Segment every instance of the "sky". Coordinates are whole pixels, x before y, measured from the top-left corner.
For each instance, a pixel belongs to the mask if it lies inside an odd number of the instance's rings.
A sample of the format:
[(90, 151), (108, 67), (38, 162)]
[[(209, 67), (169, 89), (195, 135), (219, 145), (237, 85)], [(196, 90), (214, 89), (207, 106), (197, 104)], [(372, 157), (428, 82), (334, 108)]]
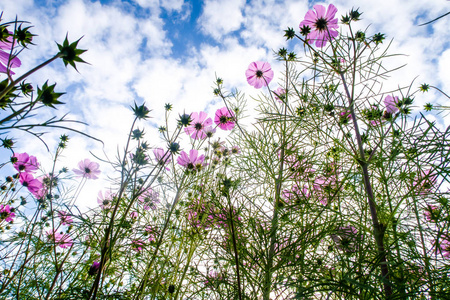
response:
[[(28, 78), (34, 85), (41, 86), (47, 79), (50, 84), (57, 83), (55, 91), (68, 93), (60, 98), (65, 103), (56, 110), (48, 109), (37, 117), (46, 118), (69, 113), (68, 118), (90, 124), (89, 126), (77, 125), (73, 127), (104, 141), (100, 143), (71, 132), (49, 131), (45, 136), (50, 152), (36, 138), (18, 133), (10, 134), (17, 138), (15, 151), (35, 155), (47, 171), (51, 168), (52, 152), (56, 147), (60, 133), (67, 133), (70, 137), (69, 148), (64, 152), (59, 165), (74, 169), (78, 161), (87, 158), (97, 160), (89, 153), (114, 159), (118, 149), (123, 149), (133, 117), (130, 107), (134, 102), (147, 105), (151, 112), (152, 119), (138, 126), (146, 129), (146, 137), (152, 146), (164, 146), (155, 129), (164, 123), (164, 103), (174, 104), (172, 120), (182, 112), (206, 111), (212, 118), (215, 111), (225, 105), (211, 92), (216, 76), (222, 78), (228, 90), (237, 89), (245, 94), (249, 101), (263, 91), (248, 86), (244, 73), (252, 61), (269, 61), (278, 77), (283, 68), (274, 58), (274, 52), (283, 47), (301, 54), (302, 45), (298, 41), (286, 43), (284, 30), (291, 26), (298, 33), (298, 25), (314, 4), (334, 4), (338, 9), (338, 18), (354, 7), (363, 13), (361, 21), (355, 24), (370, 35), (380, 32), (386, 35), (386, 42), (393, 41), (389, 52), (405, 54), (387, 62), (393, 66), (408, 65), (392, 75), (386, 83), (386, 88), (409, 85), (414, 80), (413, 87), (425, 82), (450, 93), (450, 17), (446, 17), (426, 26), (417, 26), (450, 11), (450, 1), (440, 0), (376, 0), (338, 0), (331, 2), (303, 1), (212, 0), (200, 1), (168, 0), (89, 1), (85, 0), (1, 0), (0, 5), (4, 21), (17, 19), (28, 21), (33, 25), (32, 32), (38, 35), (32, 41), (37, 44), (19, 55), (23, 65), (15, 71), (18, 76), (57, 53), (56, 42), (61, 44), (67, 34), (71, 42), (81, 38), (79, 48), (89, 50), (81, 57), (90, 64), (78, 64), (78, 73), (72, 68), (65, 68), (62, 61), (57, 61)], [(97, 191), (107, 183), (104, 178), (96, 182), (88, 182), (85, 187), (86, 191), (78, 200), (81, 206), (95, 207)], [(448, 104), (448, 99), (433, 91), (416, 97), (415, 103), (420, 109), (426, 102)], [(7, 161), (10, 153), (0, 148), (1, 161)], [(441, 127), (450, 125), (449, 119), (436, 119)], [(271, 89), (275, 89), (279, 78), (271, 83)], [(3, 168), (1, 176), (13, 171)]]

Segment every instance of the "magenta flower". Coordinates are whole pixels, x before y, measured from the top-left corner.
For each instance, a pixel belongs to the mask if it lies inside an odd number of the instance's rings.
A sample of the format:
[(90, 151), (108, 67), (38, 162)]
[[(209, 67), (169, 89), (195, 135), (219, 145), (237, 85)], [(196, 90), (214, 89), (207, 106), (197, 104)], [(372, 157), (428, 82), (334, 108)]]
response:
[(134, 240), (132, 241), (132, 245), (131, 245), (133, 249), (134, 250), (139, 253), (143, 250), (144, 242), (143, 240), (139, 239), (138, 240)]
[(432, 222), (436, 222), (436, 221), (438, 218), (440, 209), (437, 206), (428, 204), (427, 206), (428, 207), (424, 209), (424, 214), (427, 220), (427, 221)]
[(73, 242), (69, 235), (62, 232), (58, 232), (55, 230), (51, 231), (51, 230), (47, 232), (47, 238), (51, 240), (58, 246), (65, 249), (71, 247), (73, 244)]
[(331, 237), (335, 244), (337, 249), (348, 252), (352, 252), (356, 250), (358, 245), (357, 240), (359, 239), (356, 228), (350, 225), (343, 227), (339, 227), (334, 234), (331, 234)]
[(315, 194), (319, 200), (320, 203), (324, 205), (328, 205), (329, 204), (331, 199), (335, 196), (337, 188), (336, 176), (332, 175), (330, 176), (320, 176), (315, 179), (313, 183), (313, 187)]
[(0, 220), (8, 222), (13, 222), (13, 218), (15, 217), (15, 213), (11, 210), (12, 208), (8, 205), (0, 205)]
[(88, 273), (91, 277), (92, 276), (98, 273), (98, 272), (100, 268), (100, 262), (97, 262), (95, 260), (89, 269)]
[(279, 87), (274, 91), (273, 92), (275, 95), (275, 99), (278, 100), (279, 103), (283, 103), (286, 98), (286, 92), (283, 88)]
[(231, 151), (232, 154), (240, 154), (241, 152), (241, 151), (239, 146), (235, 145), (236, 146), (232, 146)]
[(32, 174), (26, 173), (20, 173), (19, 178), (20, 183), (24, 186), (37, 198), (41, 198), (42, 194), (41, 191), (44, 189), (42, 181), (38, 179), (35, 179)]
[(139, 195), (138, 199), (144, 206), (144, 208), (145, 210), (156, 209), (156, 204), (160, 202), (159, 197), (159, 193), (150, 188), (146, 189), (141, 195)]
[(204, 155), (198, 156), (198, 151), (195, 149), (191, 149), (188, 156), (186, 152), (184, 151), (181, 152), (179, 157), (177, 159), (178, 164), (179, 164), (184, 167), (188, 170), (201, 170), (205, 158)]
[(339, 123), (344, 125), (348, 124), (351, 119), (352, 121), (352, 116), (350, 111), (345, 110), (340, 113), (339, 114)]
[(399, 109), (397, 106), (398, 101), (399, 101), (398, 97), (393, 97), (389, 95), (385, 97), (384, 102), (386, 108), (386, 112), (390, 114), (392, 114), (396, 113)]
[(58, 216), (62, 225), (71, 225), (69, 224), (73, 223), (73, 218), (67, 212), (63, 211), (58, 211)]
[(137, 219), (138, 217), (138, 212), (135, 211), (130, 213), (130, 218), (133, 219)]
[(269, 84), (273, 78), (274, 74), (269, 63), (267, 62), (257, 61), (251, 63), (245, 73), (247, 78), (248, 83), (258, 89)]
[(287, 189), (283, 191), (283, 197), (288, 201), (285, 201), (289, 204), (293, 204), (299, 197), (309, 197), (308, 187), (305, 185), (302, 187), (300, 187), (300, 186), (296, 184), (292, 186), (291, 190), (287, 190)]
[(8, 69), (11, 75), (12, 75), (16, 74), (14, 72), (9, 69), (19, 67), (21, 66), (21, 62), (18, 57), (13, 56), (15, 55), (10, 56), (11, 51), (13, 48), (13, 41), (11, 36), (9, 36), (6, 41), (0, 41), (0, 73), (8, 73)]
[(114, 194), (109, 191), (110, 190), (106, 190), (104, 193), (104, 195), (100, 190), (98, 193), (97, 201), (99, 205), (102, 209), (109, 209), (111, 205)]
[(310, 10), (306, 13), (305, 18), (299, 25), (301, 31), (304, 32), (301, 28), (309, 27), (311, 31), (306, 37), (309, 44), (315, 43), (317, 47), (324, 47), (327, 41), (330, 41), (338, 36), (338, 19), (334, 17), (338, 9), (331, 3), (326, 10), (323, 5), (314, 5), (315, 12), (312, 10)]
[(84, 159), (78, 163), (78, 169), (73, 169), (72, 171), (78, 176), (76, 177), (81, 177), (89, 179), (98, 179), (97, 174), (98, 176), (101, 172), (99, 169), (99, 164), (95, 162), (92, 162), (88, 159)]
[(223, 107), (223, 108), (217, 110), (215, 114), (215, 118), (214, 121), (217, 126), (223, 130), (229, 130), (233, 129), (235, 125), (234, 118), (235, 117), (233, 112), (227, 109), (227, 107)]
[[(163, 166), (167, 165), (168, 164), (171, 162), (170, 153), (169, 151), (165, 151), (165, 150), (161, 148), (158, 148), (153, 150), (154, 155), (158, 165)], [(168, 171), (170, 171), (170, 170), (167, 166), (164, 168)]]
[(184, 131), (194, 139), (198, 140), (199, 139), (205, 139), (207, 136), (205, 131), (208, 126), (212, 125), (212, 120), (211, 118), (207, 118), (207, 113), (203, 112), (194, 112), (190, 115), (192, 120), (190, 124), (190, 126), (185, 128)]
[[(448, 238), (444, 238), (439, 241), (438, 250), (442, 255), (443, 256), (447, 258), (450, 258), (450, 239)], [(437, 243), (437, 241), (435, 241), (435, 246)]]
[(38, 169), (39, 165), (35, 156), (30, 156), (26, 153), (15, 153), (12, 160), (16, 162), (13, 163), (14, 168), (19, 172), (22, 172), (33, 173)]
[(431, 169), (429, 169), (424, 171), (420, 169), (420, 172), (416, 178), (414, 180), (413, 184), (417, 192), (421, 195), (425, 195), (431, 192), (437, 180), (437, 176), (433, 174)]

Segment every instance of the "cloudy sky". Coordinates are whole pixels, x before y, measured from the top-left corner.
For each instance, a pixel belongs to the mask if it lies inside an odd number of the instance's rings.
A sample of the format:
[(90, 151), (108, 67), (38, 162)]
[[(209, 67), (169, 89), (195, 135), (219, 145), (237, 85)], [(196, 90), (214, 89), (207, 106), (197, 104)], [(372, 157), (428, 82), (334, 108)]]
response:
[[(69, 118), (89, 123), (89, 126), (76, 126), (81, 130), (102, 140), (104, 145), (72, 133), (70, 143), (61, 164), (73, 169), (79, 160), (90, 156), (89, 150), (102, 157), (104, 151), (113, 158), (118, 146), (123, 146), (132, 120), (130, 106), (135, 101), (139, 104), (144, 102), (152, 111), (153, 118), (145, 124), (148, 139), (152, 146), (163, 145), (154, 129), (163, 123), (164, 103), (174, 104), (173, 118), (180, 113), (204, 110), (213, 116), (214, 111), (224, 105), (211, 93), (215, 75), (223, 78), (227, 89), (237, 88), (250, 97), (260, 92), (248, 86), (244, 74), (250, 62), (258, 60), (270, 61), (277, 77), (282, 68), (274, 59), (273, 52), (284, 46), (301, 54), (302, 46), (297, 42), (287, 44), (283, 36), (285, 28), (292, 27), (297, 30), (307, 11), (316, 3), (327, 5), (333, 3), (338, 9), (338, 18), (352, 8), (360, 8), (363, 20), (357, 24), (370, 35), (380, 32), (386, 34), (388, 40), (393, 40), (390, 53), (401, 53), (406, 55), (395, 59), (394, 65), (409, 64), (393, 75), (386, 84), (394, 87), (408, 85), (416, 78), (416, 86), (425, 82), (450, 93), (450, 17), (443, 18), (427, 26), (417, 26), (450, 11), (450, 1), (440, 0), (347, 0), (338, 0), (331, 2), (301, 1), (214, 0), (198, 1), (168, 0), (91, 1), (85, 0), (1, 0), (0, 8), (3, 12), (3, 21), (17, 19), (31, 22), (33, 33), (39, 35), (32, 40), (36, 45), (21, 53), (22, 67), (15, 72), (19, 75), (58, 52), (55, 42), (62, 43), (67, 33), (71, 42), (82, 37), (78, 47), (89, 50), (81, 57), (91, 64), (78, 65), (79, 73), (58, 61), (29, 78), (34, 84), (41, 85), (47, 80), (52, 84), (57, 82), (56, 91), (68, 93), (61, 98), (65, 104), (56, 111), (47, 110), (47, 117), (69, 113)], [(27, 152), (36, 156), (48, 170), (51, 156), (35, 138), (19, 135), (16, 152)], [(416, 103), (419, 107), (426, 102), (448, 104), (448, 100), (435, 92), (417, 96)], [(59, 132), (51, 132), (45, 137), (51, 149), (55, 149)], [(10, 154), (1, 149), (0, 157), (4, 162)], [(95, 194), (84, 199), (86, 203), (95, 203)], [(443, 126), (450, 124), (448, 120), (438, 120)], [(91, 186), (98, 189), (100, 182)], [(276, 88), (276, 79), (272, 88)]]

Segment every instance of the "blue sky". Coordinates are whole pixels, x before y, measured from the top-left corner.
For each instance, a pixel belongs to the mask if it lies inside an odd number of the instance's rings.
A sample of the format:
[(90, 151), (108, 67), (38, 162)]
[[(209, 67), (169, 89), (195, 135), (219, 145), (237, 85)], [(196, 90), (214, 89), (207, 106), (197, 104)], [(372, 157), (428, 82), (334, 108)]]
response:
[[(308, 9), (312, 9), (315, 1), (235, 0), (223, 1), (217, 0), (195, 1), (171, 0), (100, 1), (74, 0), (40, 1), (26, 0), (1, 0), (0, 10), (4, 11), (4, 20), (21, 19), (29, 21), (34, 25), (33, 31), (38, 35), (32, 50), (21, 53), (22, 67), (15, 73), (19, 75), (57, 52), (55, 41), (61, 43), (68, 32), (71, 42), (83, 36), (79, 44), (80, 48), (89, 50), (83, 56), (90, 65), (79, 65), (78, 72), (65, 68), (60, 60), (29, 79), (39, 86), (47, 80), (58, 83), (56, 90), (68, 92), (61, 98), (66, 104), (55, 111), (48, 111), (42, 118), (51, 117), (53, 113), (61, 115), (70, 112), (70, 118), (89, 123), (89, 127), (81, 126), (75, 127), (103, 140), (104, 146), (79, 135), (71, 134), (71, 141), (61, 164), (73, 169), (80, 160), (90, 156), (89, 151), (101, 156), (105, 153), (112, 158), (125, 140), (132, 118), (129, 108), (133, 101), (145, 102), (152, 111), (153, 120), (139, 126), (147, 130), (152, 146), (162, 146), (155, 128), (163, 123), (163, 105), (168, 102), (175, 104), (172, 118), (184, 111), (188, 112), (204, 110), (212, 116), (215, 110), (224, 105), (211, 93), (215, 75), (224, 78), (226, 89), (238, 88), (250, 99), (260, 92), (248, 86), (244, 74), (250, 62), (260, 60), (272, 63), (276, 79), (283, 68), (274, 60), (273, 52), (284, 46), (301, 54), (300, 43), (286, 43), (283, 30), (289, 26), (298, 31), (298, 26)], [(384, 84), (387, 89), (407, 85), (417, 76), (416, 85), (425, 82), (450, 92), (450, 32), (450, 16), (427, 26), (416, 26), (450, 10), (450, 1), (394, 0), (339, 0), (331, 2), (316, 2), (325, 5), (332, 3), (338, 8), (338, 17), (353, 8), (361, 8), (363, 20), (356, 25), (370, 34), (381, 32), (386, 34), (388, 40), (393, 40), (390, 52), (407, 54), (387, 62), (388, 67), (408, 64), (403, 70), (396, 73)], [(37, 140), (18, 134), (17, 151), (33, 154), (49, 168), (51, 156)], [(416, 105), (421, 106), (427, 102), (449, 103), (444, 97), (433, 92), (416, 98)], [(60, 132), (50, 132), (47, 137), (50, 148), (55, 147)], [(0, 157), (4, 162), (10, 153), (1, 152)], [(271, 83), (271, 89), (276, 89), (277, 79)], [(442, 126), (450, 124), (447, 120), (439, 120)], [(90, 198), (85, 201), (95, 202), (95, 193)]]

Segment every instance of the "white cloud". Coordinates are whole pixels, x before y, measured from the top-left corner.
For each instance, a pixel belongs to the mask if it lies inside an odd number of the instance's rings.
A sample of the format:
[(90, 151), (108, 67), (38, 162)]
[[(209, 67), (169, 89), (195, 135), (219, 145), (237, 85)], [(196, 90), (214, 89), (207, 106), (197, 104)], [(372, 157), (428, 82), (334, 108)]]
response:
[(245, 0), (231, 0), (227, 1), (213, 0), (206, 0), (203, 5), (203, 12), (198, 21), (198, 25), (203, 32), (210, 35), (217, 40), (219, 40), (224, 36), (231, 32), (238, 30), (241, 26), (244, 20), (242, 10), (245, 4)]

